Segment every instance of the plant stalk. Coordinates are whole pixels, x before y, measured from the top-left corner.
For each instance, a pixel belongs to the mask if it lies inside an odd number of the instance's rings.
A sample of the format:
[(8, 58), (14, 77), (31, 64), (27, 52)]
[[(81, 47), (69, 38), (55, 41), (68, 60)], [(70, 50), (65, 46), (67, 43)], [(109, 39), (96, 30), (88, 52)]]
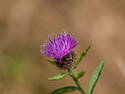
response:
[(83, 89), (79, 79), (76, 79), (76, 74), (72, 69), (69, 71), (72, 75), (71, 76), (75, 83), (79, 89), (79, 91), (82, 93), (80, 94), (85, 94), (85, 93), (84, 89)]

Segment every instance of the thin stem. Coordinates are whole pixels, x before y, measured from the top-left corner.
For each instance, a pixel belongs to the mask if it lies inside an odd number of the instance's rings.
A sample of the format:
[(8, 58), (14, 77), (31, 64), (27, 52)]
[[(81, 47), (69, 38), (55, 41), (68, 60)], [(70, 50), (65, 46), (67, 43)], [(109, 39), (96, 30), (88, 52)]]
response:
[(85, 93), (84, 89), (83, 89), (81, 84), (79, 80), (80, 79), (76, 79), (76, 75), (74, 71), (72, 69), (69, 71), (72, 75), (71, 76), (79, 89), (81, 93), (81, 94), (85, 94)]

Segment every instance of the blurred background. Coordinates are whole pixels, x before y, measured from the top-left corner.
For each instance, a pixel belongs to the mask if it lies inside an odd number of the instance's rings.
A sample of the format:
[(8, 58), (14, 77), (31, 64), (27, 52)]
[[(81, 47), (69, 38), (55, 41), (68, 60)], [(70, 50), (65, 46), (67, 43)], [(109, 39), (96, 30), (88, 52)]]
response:
[[(0, 0), (0, 90), (1, 94), (48, 94), (54, 89), (68, 85), (75, 85), (73, 81), (69, 77), (62, 80), (51, 82), (47, 80), (47, 78), (65, 71), (61, 70), (47, 62), (47, 58), (40, 53), (40, 44), (46, 41), (49, 35), (57, 34), (64, 29), (68, 31), (68, 32), (72, 32), (79, 42), (80, 45), (75, 49), (77, 56), (85, 49), (91, 44), (92, 48), (87, 56), (78, 67), (78, 71), (83, 70), (87, 71), (86, 75), (81, 79), (84, 88), (87, 90), (89, 82), (91, 75), (102, 59), (107, 58), (107, 62), (104, 69), (103, 74), (95, 90), (94, 94), (125, 94), (125, 36), (125, 0)], [(67, 94), (81, 94), (78, 92), (73, 92)]]

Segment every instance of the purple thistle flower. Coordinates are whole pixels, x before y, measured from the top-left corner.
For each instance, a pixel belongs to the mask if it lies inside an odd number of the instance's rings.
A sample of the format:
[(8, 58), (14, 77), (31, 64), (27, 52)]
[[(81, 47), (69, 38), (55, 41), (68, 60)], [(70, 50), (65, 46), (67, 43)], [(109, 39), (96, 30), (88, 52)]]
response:
[(68, 34), (65, 32), (60, 32), (57, 38), (56, 39), (54, 35), (53, 40), (52, 37), (51, 39), (49, 35), (48, 39), (49, 37), (49, 42), (44, 45), (42, 45), (40, 46), (44, 48), (39, 52), (41, 52), (48, 57), (50, 57), (56, 60), (57, 63), (62, 63), (62, 59), (63, 60), (65, 59), (62, 57), (66, 57), (70, 54), (71, 56), (73, 53), (73, 48), (75, 48), (77, 44), (77, 42), (75, 38), (69, 34)]

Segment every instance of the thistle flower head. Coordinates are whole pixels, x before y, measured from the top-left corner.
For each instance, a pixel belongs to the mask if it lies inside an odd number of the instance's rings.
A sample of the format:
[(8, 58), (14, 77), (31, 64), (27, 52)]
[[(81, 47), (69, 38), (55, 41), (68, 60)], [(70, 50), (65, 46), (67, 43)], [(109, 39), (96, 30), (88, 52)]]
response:
[(48, 39), (49, 37), (49, 42), (45, 43), (45, 45), (40, 45), (44, 48), (41, 50), (42, 53), (48, 57), (50, 57), (56, 60), (56, 62), (61, 63), (64, 57), (70, 54), (72, 54), (73, 50), (73, 48), (75, 48), (77, 44), (77, 42), (75, 38), (69, 34), (65, 32), (60, 32), (58, 36), (59, 37), (55, 37), (55, 35), (52, 39), (49, 35)]

